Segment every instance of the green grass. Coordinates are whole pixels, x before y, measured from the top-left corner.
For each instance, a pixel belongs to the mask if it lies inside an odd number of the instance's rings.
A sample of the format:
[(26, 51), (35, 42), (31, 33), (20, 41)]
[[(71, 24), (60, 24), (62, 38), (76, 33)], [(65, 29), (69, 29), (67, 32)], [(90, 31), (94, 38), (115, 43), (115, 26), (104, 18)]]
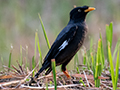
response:
[(114, 68), (112, 56), (111, 52), (110, 45), (108, 45), (108, 53), (110, 65), (110, 69), (112, 81), (113, 89), (114, 90), (118, 89), (117, 88), (118, 75), (119, 69), (119, 48), (117, 54), (116, 66), (116, 70), (115, 68), (116, 72), (115, 74), (114, 69)]
[(102, 69), (105, 68), (105, 58), (103, 46), (103, 42), (101, 32), (100, 34), (101, 46), (101, 58), (102, 56), (101, 61), (102, 65)]
[(35, 40), (34, 53), (34, 59), (36, 62), (36, 58), (37, 48), (37, 33), (35, 33)]
[(13, 46), (11, 44), (11, 50), (9, 55), (9, 59), (8, 68), (12, 67), (11, 66), (11, 62), (12, 52)]
[(9, 57), (9, 61), (8, 66), (10, 69), (11, 65), (11, 60), (12, 52), (10, 52)]
[[(83, 52), (83, 64), (86, 65), (87, 65), (87, 69), (90, 70), (90, 50), (86, 51), (85, 49)], [(85, 69), (84, 67), (83, 69)]]
[(57, 90), (57, 86), (56, 77), (56, 71), (55, 67), (56, 67), (55, 59), (53, 59), (51, 60), (52, 66), (51, 64), (53, 73), (54, 84), (55, 90)]
[(113, 61), (115, 57), (120, 45), (120, 39), (118, 40), (113, 53)]
[(103, 55), (102, 50), (102, 41), (100, 38), (98, 41), (97, 53), (95, 54), (93, 54), (92, 50), (91, 53), (91, 60), (92, 64), (91, 65), (91, 69), (93, 72), (93, 74), (95, 82), (95, 87), (99, 87), (100, 85), (100, 79), (98, 79), (99, 75), (100, 77), (103, 70), (104, 65), (102, 57), (103, 57), (102, 53)]
[(81, 77), (79, 81), (79, 82), (83, 84), (84, 87), (86, 87)]
[[(118, 65), (119, 61), (119, 51), (120, 41), (119, 39), (114, 50), (113, 55), (111, 53), (112, 44), (113, 30), (113, 23), (108, 24), (110, 25), (106, 25), (106, 38), (107, 46), (106, 44), (107, 49), (102, 48), (106, 45), (102, 43), (104, 42), (103, 41), (101, 33), (100, 34), (100, 39), (98, 41), (97, 51), (96, 51), (92, 48), (93, 46), (93, 41), (91, 38), (90, 46), (90, 50), (86, 51), (88, 52), (84, 51), (83, 60), (83, 64), (87, 65), (88, 70), (89, 68), (90, 70), (90, 67), (93, 72), (93, 74), (95, 82), (95, 87), (100, 87), (100, 79), (97, 78), (100, 76), (102, 75), (100, 74), (104, 71), (102, 70), (109, 69), (110, 69), (112, 78), (113, 88), (115, 90), (117, 87), (118, 74), (119, 64)], [(116, 68), (116, 74), (114, 75), (113, 59), (115, 58), (116, 54), (117, 52)], [(106, 67), (107, 65), (105, 63), (105, 50), (107, 50), (107, 60), (110, 65), (110, 68)], [(92, 62), (92, 64), (89, 63)]]
[(23, 60), (22, 51), (22, 45), (20, 45), (20, 59), (19, 62), (21, 66), (23, 64)]
[(43, 66), (42, 65), (42, 55), (40, 45), (39, 41), (38, 32), (36, 32), (35, 36), (36, 40), (36, 44), (39, 52), (39, 58), (40, 56), (39, 61), (39, 67)]
[[(37, 48), (39, 52), (39, 57), (40, 57), (38, 62), (39, 64), (40, 69), (42, 65), (42, 55), (39, 41), (38, 32), (36, 30), (35, 35), (35, 44), (34, 51), (34, 55), (32, 59), (32, 68), (34, 69), (36, 65), (36, 58)], [(34, 71), (33, 74), (34, 76)]]
[(50, 90), (48, 88), (48, 83), (46, 83), (46, 90)]
[(78, 53), (75, 54), (74, 63), (74, 69), (78, 68), (79, 70), (78, 66), (79, 64)]
[[(110, 49), (112, 47), (112, 43), (113, 31), (113, 23), (112, 22), (108, 25), (106, 25), (106, 44), (107, 42), (106, 48), (108, 49), (108, 42), (110, 43)], [(108, 57), (108, 50), (107, 51), (107, 59), (109, 62)]]
[(99, 39), (98, 43), (98, 47), (97, 52), (96, 59), (95, 72), (94, 71), (95, 75), (94, 78), (95, 76), (95, 86), (98, 87), (100, 86), (100, 79), (98, 79), (99, 75), (100, 77), (102, 72), (102, 68), (103, 64), (102, 66), (102, 62), (101, 58), (102, 60), (101, 53), (101, 39)]
[[(36, 65), (35, 62), (34, 55), (32, 58), (32, 69), (34, 69)], [(33, 77), (35, 73), (35, 72), (34, 70), (33, 73)]]
[(28, 58), (28, 46), (26, 44), (26, 60), (25, 58), (26, 62), (25, 64), (27, 64), (25, 66), (27, 70), (27, 67), (29, 67)]
[(112, 47), (112, 43), (113, 31), (113, 23), (112, 22), (108, 25), (106, 25), (106, 34), (107, 42), (111, 43), (110, 44), (110, 49)]
[[(37, 31), (35, 34), (35, 41), (34, 52), (34, 56), (32, 58), (32, 69), (34, 69), (36, 65), (36, 59), (37, 47)], [(35, 73), (35, 72), (34, 70), (33, 73), (33, 77)]]
[(51, 47), (46, 33), (45, 28), (42, 21), (40, 14), (38, 12), (38, 14), (41, 24), (44, 35), (48, 48), (50, 49), (50, 47)]
[[(119, 52), (120, 48), (119, 50), (120, 43), (118, 39), (118, 41), (115, 48), (113, 55), (112, 55), (111, 51), (112, 43), (113, 29), (113, 23), (108, 24), (110, 25), (106, 25), (106, 34), (107, 40), (108, 54), (108, 58), (110, 66), (110, 71), (112, 80), (113, 90), (116, 90), (117, 88), (118, 75), (119, 69)], [(115, 74), (114, 69), (113, 60), (115, 57), (116, 51), (117, 53), (116, 66), (115, 64), (116, 68), (115, 70), (116, 72)]]

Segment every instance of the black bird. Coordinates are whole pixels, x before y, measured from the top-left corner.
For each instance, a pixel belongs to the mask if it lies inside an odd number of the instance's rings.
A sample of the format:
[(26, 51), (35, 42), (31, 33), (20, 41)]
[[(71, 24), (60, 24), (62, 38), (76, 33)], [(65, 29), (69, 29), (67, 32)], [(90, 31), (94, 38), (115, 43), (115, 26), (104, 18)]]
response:
[(55, 59), (56, 65), (57, 66), (62, 64), (62, 67), (61, 68), (64, 74), (69, 78), (70, 78), (70, 76), (67, 71), (66, 68), (66, 66), (77, 52), (80, 48), (82, 45), (85, 38), (86, 33), (87, 29), (85, 20), (86, 16), (89, 11), (95, 10), (95, 8), (86, 6), (82, 6), (84, 7), (77, 7), (73, 9), (70, 13), (70, 22), (69, 20), (68, 24), (59, 34), (51, 47), (51, 48), (44, 59), (44, 64), (43, 62), (42, 67), (35, 76), (35, 78), (38, 78), (39, 75), (42, 71), (47, 69), (47, 70), (45, 74), (45, 75), (49, 74), (52, 70), (51, 63), (51, 59)]

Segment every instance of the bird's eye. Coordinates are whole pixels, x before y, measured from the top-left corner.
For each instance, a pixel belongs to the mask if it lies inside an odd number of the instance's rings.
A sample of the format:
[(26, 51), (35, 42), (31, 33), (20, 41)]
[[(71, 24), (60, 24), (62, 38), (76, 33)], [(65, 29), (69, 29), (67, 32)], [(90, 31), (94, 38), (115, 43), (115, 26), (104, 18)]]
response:
[(81, 12), (80, 8), (79, 10), (78, 8), (78, 12)]

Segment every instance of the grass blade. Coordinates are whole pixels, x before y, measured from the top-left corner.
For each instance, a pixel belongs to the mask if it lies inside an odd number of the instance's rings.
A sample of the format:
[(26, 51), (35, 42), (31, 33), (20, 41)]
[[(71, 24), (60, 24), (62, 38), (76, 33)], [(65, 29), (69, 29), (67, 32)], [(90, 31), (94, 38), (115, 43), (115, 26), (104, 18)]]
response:
[(113, 89), (115, 90), (115, 85), (114, 87), (115, 81), (114, 77), (115, 77), (114, 73), (114, 69), (112, 57), (110, 46), (108, 43), (108, 54), (110, 66), (111, 75), (112, 79)]
[(91, 37), (90, 42), (90, 53), (92, 53), (93, 49), (93, 39)]
[[(36, 68), (35, 67), (35, 64), (34, 55), (32, 58), (32, 69)], [(35, 72), (36, 71), (33, 71), (33, 77)]]
[(53, 59), (51, 60), (52, 64), (52, 68), (53, 74), (54, 84), (55, 90), (57, 90), (57, 87), (56, 76), (55, 66), (56, 67), (55, 59)]
[(109, 37), (110, 35), (110, 44), (112, 47), (112, 43), (113, 31), (113, 24), (112, 21), (109, 25), (110, 33)]
[(41, 17), (39, 13), (38, 14), (41, 24), (44, 35), (48, 48), (50, 49), (50, 47), (51, 47), (46, 33), (45, 30)]
[(83, 84), (84, 87), (86, 87), (81, 77), (79, 81), (79, 82)]
[[(39, 65), (41, 68), (42, 62), (42, 55), (40, 46), (38, 34), (36, 31), (36, 38), (37, 40), (36, 41), (39, 53), (40, 61)], [(41, 65), (40, 66), (40, 64), (41, 64)]]
[(75, 55), (74, 62), (74, 69), (76, 69), (78, 74), (79, 72), (80, 74), (79, 70), (79, 66), (78, 68), (79, 62), (78, 55), (78, 51)]
[(12, 52), (10, 52), (9, 57), (9, 62), (8, 66), (10, 69), (11, 65), (11, 58)]
[(36, 57), (37, 45), (37, 32), (35, 32), (35, 42), (34, 53), (34, 59), (36, 62)]
[(78, 53), (75, 54), (74, 63), (74, 68), (76, 69), (77, 68), (79, 64)]
[(113, 31), (113, 23), (112, 22), (108, 25), (106, 25), (106, 31), (107, 43), (110, 42), (110, 49), (112, 45), (112, 41)]
[(92, 69), (94, 78), (95, 80), (95, 67), (96, 67), (94, 59), (92, 52), (91, 55), (92, 65)]
[(9, 59), (8, 68), (12, 67), (11, 66), (11, 59), (13, 46), (11, 44), (11, 50), (9, 55)]
[(116, 54), (119, 48), (120, 42), (120, 38), (117, 42), (116, 47), (115, 45), (115, 49), (113, 53), (113, 61), (114, 59)]
[(19, 62), (21, 66), (23, 62), (22, 59), (23, 61), (22, 56), (23, 58), (22, 53), (22, 45), (20, 45), (20, 62)]
[(27, 70), (27, 67), (29, 67), (28, 58), (28, 46), (26, 44), (26, 66), (25, 64)]
[(97, 55), (96, 59), (96, 63), (95, 76), (95, 86), (98, 87), (100, 86), (100, 79), (98, 79), (98, 76), (101, 76), (102, 68), (101, 55), (101, 39), (99, 39), (98, 44)]
[(48, 83), (46, 83), (46, 90), (50, 90), (48, 88)]
[(109, 60), (108, 51), (108, 41), (110, 45), (110, 49), (112, 45), (112, 41), (113, 31), (113, 26), (112, 22), (108, 25), (106, 25), (106, 39), (107, 47), (106, 45), (107, 49), (107, 58), (108, 62), (109, 62), (108, 58)]
[[(37, 37), (37, 42), (39, 54), (41, 60), (42, 60), (42, 55), (40, 45), (38, 35)], [(41, 62), (42, 62), (43, 61), (41, 61)]]
[(116, 70), (115, 83), (115, 90), (117, 88), (117, 84), (119, 72), (119, 48), (118, 50), (116, 63)]
[[(90, 61), (89, 63), (90, 54), (89, 56), (90, 50), (86, 52), (86, 49), (85, 49), (81, 51), (83, 51), (83, 64), (86, 65), (87, 63), (87, 67), (89, 71), (90, 69)], [(84, 67), (83, 69), (85, 69)]]
[(84, 53), (83, 58), (83, 63), (85, 66), (86, 62), (86, 53)]
[(101, 58), (102, 66), (102, 70), (104, 68), (105, 60), (104, 51), (103, 47), (102, 36), (100, 32), (101, 45), (101, 50), (102, 60)]

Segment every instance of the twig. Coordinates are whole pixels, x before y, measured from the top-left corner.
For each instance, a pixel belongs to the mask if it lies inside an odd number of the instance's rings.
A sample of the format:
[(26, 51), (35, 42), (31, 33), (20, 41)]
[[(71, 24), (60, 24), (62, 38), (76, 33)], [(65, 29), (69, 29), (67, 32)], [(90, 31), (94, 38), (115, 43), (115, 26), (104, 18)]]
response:
[(87, 79), (86, 73), (83, 71), (83, 72), (85, 76), (86, 82), (87, 80), (87, 85), (90, 87), (89, 83)]
[(26, 80), (32, 73), (37, 67), (39, 64), (39, 62), (34, 69), (23, 79), (21, 80), (13, 81), (7, 82), (3, 84), (0, 84), (0, 86), (8, 86), (14, 84), (19, 84), (16, 86), (18, 86), (25, 82)]
[(12, 65), (13, 68), (20, 74), (21, 74), (20, 70), (19, 70), (14, 66)]
[[(60, 85), (63, 86), (63, 85), (59, 80)], [(68, 88), (64, 87), (65, 90), (68, 90), (66, 89)]]
[(45, 78), (52, 77), (52, 75), (45, 75), (47, 76), (42, 76), (37, 79), (40, 79)]
[[(50, 74), (48, 75), (42, 76), (37, 79), (40, 79), (51, 77), (54, 77)], [(59, 75), (60, 76), (65, 75), (62, 73), (58, 73), (57, 75), (56, 73), (56, 77), (57, 79)]]
[[(21, 87), (25, 88), (34, 89), (44, 89), (42, 88), (46, 89), (46, 87), (36, 87), (30, 86), (26, 86), (22, 84)], [(69, 85), (57, 86), (57, 88), (65, 88), (70, 87), (79, 86), (81, 84), (71, 84)], [(54, 89), (54, 86), (50, 86), (52, 87), (48, 87), (48, 89)]]
[(12, 69), (7, 67), (8, 66), (3, 65), (3, 67), (12, 71), (16, 73), (16, 74), (20, 74), (19, 73)]
[(18, 62), (17, 60), (18, 67), (19, 65), (20, 73), (23, 74), (23, 70), (22, 67)]
[(37, 67), (39, 64), (39, 62), (34, 69), (22, 80), (19, 82), (22, 83), (26, 81), (26, 80), (33, 72)]
[(1, 89), (6, 89), (1, 85), (0, 85)]
[(101, 82), (101, 86), (102, 85), (107, 88), (112, 90), (114, 89)]
[(91, 82), (91, 81), (90, 79), (89, 82), (93, 88), (94, 87), (96, 86)]
[(21, 81), (19, 80), (15, 81), (6, 82), (2, 84), (0, 84), (0, 86), (6, 86), (19, 83)]

